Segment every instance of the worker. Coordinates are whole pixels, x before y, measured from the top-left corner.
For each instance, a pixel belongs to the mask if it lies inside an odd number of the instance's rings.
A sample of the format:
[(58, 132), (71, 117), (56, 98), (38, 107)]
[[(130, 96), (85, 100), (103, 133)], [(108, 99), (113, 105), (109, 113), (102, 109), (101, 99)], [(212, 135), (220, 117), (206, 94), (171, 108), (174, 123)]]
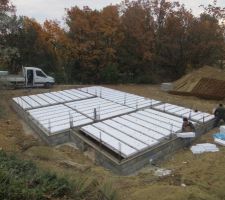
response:
[(195, 132), (195, 128), (193, 124), (189, 121), (187, 117), (184, 117), (183, 120), (182, 128), (182, 132)]
[[(187, 117), (184, 117), (183, 120), (182, 128), (182, 132), (195, 132), (195, 128), (193, 124), (191, 124), (193, 123), (189, 121)], [(186, 142), (186, 147), (189, 147), (191, 145), (192, 139), (193, 138), (185, 138)]]
[(225, 123), (225, 107), (224, 109), (223, 104), (219, 104), (219, 106), (215, 109), (214, 114), (215, 118), (214, 127), (217, 127), (220, 121), (223, 120)]

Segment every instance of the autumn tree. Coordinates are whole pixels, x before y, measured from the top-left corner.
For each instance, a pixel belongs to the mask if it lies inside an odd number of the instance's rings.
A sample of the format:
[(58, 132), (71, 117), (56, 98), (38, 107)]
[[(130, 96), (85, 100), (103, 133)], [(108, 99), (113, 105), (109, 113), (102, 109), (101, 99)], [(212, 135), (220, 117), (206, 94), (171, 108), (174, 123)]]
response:
[(12, 34), (16, 34), (18, 32), (19, 24), (18, 20), (15, 14), (15, 7), (8, 1), (10, 0), (1, 0), (0, 3), (0, 67), (3, 66), (11, 66), (12, 68), (12, 72), (16, 67), (18, 58), (20, 57), (18, 50), (18, 49), (10, 45), (10, 41)]
[(193, 15), (191, 11), (186, 9), (185, 6), (177, 2), (162, 0), (145, 0), (131, 1), (127, 0), (118, 5), (114, 6), (110, 5), (100, 10), (93, 10), (86, 6), (82, 9), (76, 6), (66, 10), (65, 27), (61, 27), (57, 21), (48, 20), (42, 25), (33, 19), (26, 17), (17, 17), (15, 14), (15, 8), (10, 4), (8, 0), (2, 0), (0, 6), (0, 61), (1, 65), (8, 65), (13, 72), (19, 67), (15, 67), (23, 65), (28, 66), (39, 66), (49, 73), (54, 72), (55, 76), (58, 81), (69, 83), (79, 82), (86, 83), (111, 83), (124, 82), (147, 83), (154, 83), (162, 81), (171, 81), (176, 79), (185, 74), (187, 68), (197, 68), (203, 65), (213, 65), (224, 60), (225, 40), (225, 9), (218, 6), (215, 0), (212, 5), (204, 7), (204, 12), (199, 16)]

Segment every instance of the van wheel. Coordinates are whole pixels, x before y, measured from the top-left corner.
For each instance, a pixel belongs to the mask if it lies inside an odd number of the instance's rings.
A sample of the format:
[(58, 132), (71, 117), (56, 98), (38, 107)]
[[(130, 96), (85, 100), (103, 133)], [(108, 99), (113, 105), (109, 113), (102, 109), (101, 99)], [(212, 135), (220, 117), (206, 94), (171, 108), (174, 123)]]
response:
[(52, 84), (47, 82), (47, 84), (46, 82), (44, 86), (46, 87), (44, 88), (49, 88), (53, 85)]

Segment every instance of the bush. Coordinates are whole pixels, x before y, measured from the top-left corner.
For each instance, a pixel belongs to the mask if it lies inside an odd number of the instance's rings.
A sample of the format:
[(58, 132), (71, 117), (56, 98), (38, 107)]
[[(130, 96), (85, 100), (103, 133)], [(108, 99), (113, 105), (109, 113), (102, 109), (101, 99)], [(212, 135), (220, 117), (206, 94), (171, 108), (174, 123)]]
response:
[(116, 83), (118, 82), (120, 78), (120, 74), (118, 68), (119, 67), (115, 64), (111, 64), (109, 65), (101, 71), (101, 75), (100, 75), (103, 82), (108, 83)]
[[(62, 199), (74, 199), (78, 200), (85, 199), (106, 199), (104, 198), (99, 198), (98, 194), (102, 194), (100, 196), (104, 196), (104, 190), (99, 189), (98, 183), (95, 179), (91, 179), (81, 178), (77, 177), (75, 181), (69, 181), (65, 178), (59, 177), (53, 173), (43, 171), (38, 169), (35, 164), (29, 161), (20, 160), (16, 156), (8, 155), (4, 152), (0, 150), (0, 200), (38, 200), (53, 199), (57, 198)], [(106, 190), (111, 192), (109, 192), (109, 199), (115, 200), (115, 191), (112, 191), (109, 189)]]

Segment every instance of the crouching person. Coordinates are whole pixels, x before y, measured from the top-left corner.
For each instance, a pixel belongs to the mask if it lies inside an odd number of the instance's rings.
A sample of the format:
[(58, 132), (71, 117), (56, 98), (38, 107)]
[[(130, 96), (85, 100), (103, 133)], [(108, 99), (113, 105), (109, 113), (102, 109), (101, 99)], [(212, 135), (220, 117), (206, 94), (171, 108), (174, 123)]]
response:
[[(182, 132), (196, 132), (194, 125), (193, 126), (192, 122), (189, 121), (188, 118), (184, 117), (183, 120), (182, 128)], [(191, 138), (187, 138), (185, 139), (186, 141), (186, 145), (188, 146), (192, 145), (191, 144), (192, 139)]]
[(184, 117), (183, 120), (182, 128), (182, 132), (195, 132), (195, 128), (193, 124), (191, 124), (193, 123), (189, 121), (188, 118)]

